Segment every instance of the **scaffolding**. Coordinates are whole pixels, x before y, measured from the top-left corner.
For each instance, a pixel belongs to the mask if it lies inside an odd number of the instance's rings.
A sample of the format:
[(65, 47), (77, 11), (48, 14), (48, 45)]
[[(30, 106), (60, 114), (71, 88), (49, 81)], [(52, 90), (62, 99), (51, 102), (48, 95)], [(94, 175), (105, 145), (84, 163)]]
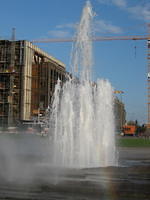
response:
[(20, 104), (20, 100), (19, 95), (21, 87), (20, 83), (20, 79), (21, 69), (20, 65), (22, 65), (20, 55), (20, 50), (17, 49), (20, 45), (20, 43), (13, 41), (15, 42), (9, 42), (11, 41), (3, 40), (5, 41), (0, 41), (0, 125), (3, 126), (11, 126), (16, 122), (19, 117)]
[(49, 55), (34, 45), (30, 42), (26, 41), (15, 41), (1, 40), (0, 43), (0, 127), (13, 126), (23, 121), (33, 120), (34, 118), (38, 118), (39, 114), (43, 116), (51, 100), (54, 90), (56, 82), (57, 84), (58, 77), (61, 81), (65, 81), (65, 66), (63, 63)]

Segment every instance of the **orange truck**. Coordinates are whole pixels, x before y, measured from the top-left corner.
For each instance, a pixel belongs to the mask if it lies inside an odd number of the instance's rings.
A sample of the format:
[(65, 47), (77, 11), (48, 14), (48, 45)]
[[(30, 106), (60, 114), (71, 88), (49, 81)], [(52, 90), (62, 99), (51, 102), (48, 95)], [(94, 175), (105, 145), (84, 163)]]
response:
[(122, 130), (124, 135), (125, 137), (125, 135), (134, 136), (136, 133), (136, 129), (137, 129), (136, 125), (124, 125)]

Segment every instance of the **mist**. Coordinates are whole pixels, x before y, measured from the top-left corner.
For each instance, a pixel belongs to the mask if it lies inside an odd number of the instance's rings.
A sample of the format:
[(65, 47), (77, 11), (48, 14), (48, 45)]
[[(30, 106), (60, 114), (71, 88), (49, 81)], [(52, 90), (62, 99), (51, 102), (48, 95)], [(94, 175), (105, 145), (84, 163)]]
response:
[(41, 176), (43, 166), (45, 169), (49, 167), (50, 163), (51, 156), (51, 150), (50, 141), (48, 137), (42, 137), (37, 135), (23, 134), (4, 134), (0, 136), (0, 178), (8, 182), (28, 183), (37, 180), (38, 177)]

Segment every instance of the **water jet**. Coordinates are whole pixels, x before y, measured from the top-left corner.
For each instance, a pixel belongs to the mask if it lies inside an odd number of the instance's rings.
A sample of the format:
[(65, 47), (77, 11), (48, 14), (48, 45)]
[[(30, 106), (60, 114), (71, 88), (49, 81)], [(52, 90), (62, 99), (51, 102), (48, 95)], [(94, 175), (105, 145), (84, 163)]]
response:
[(54, 99), (52, 106), (52, 111), (50, 119), (50, 132), (53, 133), (53, 159), (52, 163), (54, 166), (76, 168), (83, 168), (109, 166), (113, 166), (117, 165), (115, 141), (115, 126), (113, 106), (114, 102), (113, 92), (113, 88), (108, 80), (99, 79), (96, 81), (92, 81), (92, 68), (93, 64), (92, 51), (92, 23), (94, 14), (90, 2), (87, 1), (82, 13), (81, 19), (77, 29), (76, 37), (76, 41), (73, 46), (71, 60), (71, 70), (72, 76), (62, 87), (59, 81), (55, 88)]

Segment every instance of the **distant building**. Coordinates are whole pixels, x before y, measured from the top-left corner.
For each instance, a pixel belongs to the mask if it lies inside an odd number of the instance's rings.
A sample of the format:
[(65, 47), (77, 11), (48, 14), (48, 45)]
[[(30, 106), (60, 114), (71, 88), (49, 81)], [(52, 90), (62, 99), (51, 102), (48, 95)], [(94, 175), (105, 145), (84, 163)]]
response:
[(30, 42), (25, 40), (15, 41), (1, 40), (0, 43), (0, 127), (7, 126), (13, 126), (18, 124), (18, 122), (26, 121), (31, 120), (39, 115), (39, 114), (44, 115), (45, 111), (49, 104), (51, 100), (55, 85), (57, 82), (58, 78), (63, 82), (65, 79), (66, 70), (65, 72), (65, 66), (62, 62), (51, 56), (46, 53)]
[(125, 107), (122, 101), (117, 98), (119, 97), (115, 97), (114, 111), (115, 115), (115, 120), (116, 130), (117, 132), (121, 132), (122, 130), (122, 126), (125, 124), (126, 120), (126, 114)]

